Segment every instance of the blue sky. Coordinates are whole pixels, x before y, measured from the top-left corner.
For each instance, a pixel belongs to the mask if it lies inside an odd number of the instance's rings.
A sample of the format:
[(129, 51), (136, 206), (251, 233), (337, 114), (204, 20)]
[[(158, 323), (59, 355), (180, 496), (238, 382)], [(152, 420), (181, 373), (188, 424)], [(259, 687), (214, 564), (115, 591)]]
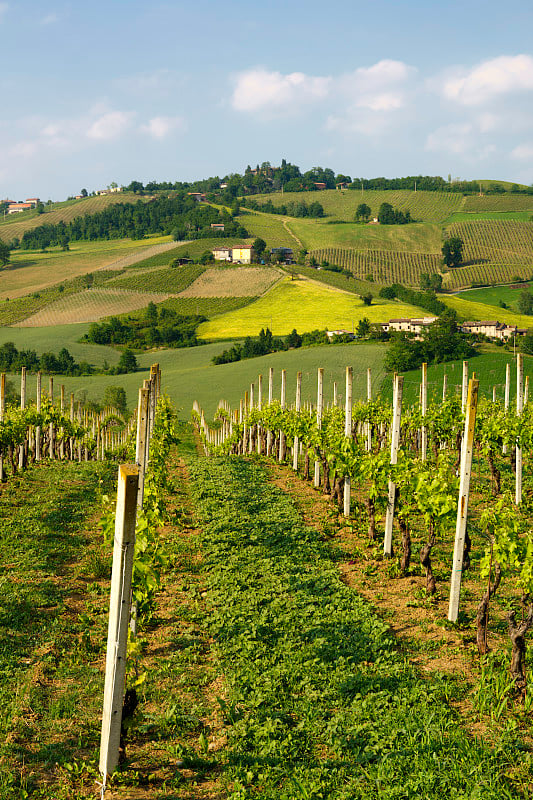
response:
[(248, 0), (168, 2), (128, 0), (95, 0), (91, 3), (0, 0), (0, 38), (3, 68), (0, 77), (0, 198), (21, 199), (31, 196), (57, 200), (75, 193), (133, 180), (184, 180), (243, 171), (247, 164), (286, 159), (307, 169), (319, 164), (357, 177), (433, 174), (533, 182), (533, 3), (519, 0), (510, 4), (474, 0), (421, 2), (410, 0), (289, 0), (255, 4)]

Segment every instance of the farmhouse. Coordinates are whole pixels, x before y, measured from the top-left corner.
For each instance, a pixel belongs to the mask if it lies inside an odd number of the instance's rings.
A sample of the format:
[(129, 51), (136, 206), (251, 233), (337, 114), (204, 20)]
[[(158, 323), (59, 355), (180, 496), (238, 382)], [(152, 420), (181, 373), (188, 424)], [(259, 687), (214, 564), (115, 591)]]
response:
[(437, 318), (433, 316), (434, 317), (414, 318), (397, 318), (389, 320), (389, 322), (382, 325), (382, 329), (387, 332), (401, 332), (419, 334), (430, 325), (435, 322)]
[(509, 340), (512, 336), (522, 336), (527, 333), (527, 329), (518, 328), (517, 326), (509, 325), (500, 322), (496, 320), (488, 321), (468, 321), (461, 324), (461, 329), (464, 333), (468, 333), (476, 335), (483, 335), (488, 338), (497, 339), (503, 341)]
[(314, 182), (314, 184), (313, 184), (316, 190), (326, 190), (327, 186), (325, 182)]
[(231, 246), (222, 246), (214, 248), (212, 252), (215, 260), (218, 260), (232, 262), (232, 250)]
[(337, 336), (343, 336), (347, 337), (352, 340), (355, 340), (356, 337), (354, 333), (351, 331), (340, 329), (336, 330), (331, 330), (333, 331), (327, 330), (326, 332), (327, 338), (331, 341)]
[(204, 202), (206, 198), (206, 197), (205, 193), (197, 192), (188, 192), (187, 195), (193, 198), (195, 201), (200, 202)]
[(24, 211), (35, 208), (39, 202), (39, 198), (30, 198), (23, 202), (19, 203), (15, 202), (10, 202), (8, 205), (7, 213), (10, 214), (18, 213)]
[(232, 247), (232, 259), (231, 259), (233, 263), (248, 264), (252, 263), (254, 253), (252, 245), (240, 245)]
[(292, 248), (280, 247), (276, 248), (272, 248), (270, 252), (271, 258), (273, 260), (290, 264), (294, 263), (293, 260), (293, 252)]
[(224, 223), (211, 223), (210, 225), (211, 229), (218, 231), (222, 231), (222, 233), (225, 229), (225, 227)]

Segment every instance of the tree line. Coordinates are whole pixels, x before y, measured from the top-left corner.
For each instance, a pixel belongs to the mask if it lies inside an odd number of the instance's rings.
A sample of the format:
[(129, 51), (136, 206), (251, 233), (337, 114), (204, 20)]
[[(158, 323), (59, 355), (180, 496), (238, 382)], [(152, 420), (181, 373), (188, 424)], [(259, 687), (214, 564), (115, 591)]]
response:
[(266, 213), (284, 215), (295, 217), (300, 217), (321, 218), (325, 216), (324, 207), (318, 202), (312, 202), (308, 204), (304, 201), (289, 201), (287, 204), (275, 205), (270, 200), (265, 203), (260, 203), (250, 198), (243, 198), (240, 206)]
[[(70, 223), (45, 224), (26, 231), (20, 241), (16, 240), (11, 244), (22, 249), (43, 249), (53, 246), (67, 247), (70, 241), (109, 239), (124, 238), (141, 239), (149, 233), (170, 234), (177, 240), (185, 238), (193, 239), (207, 237), (233, 237), (246, 238), (247, 232), (234, 218), (233, 214), (214, 208), (210, 205), (196, 202), (192, 197), (182, 194), (169, 197), (162, 197), (146, 202), (140, 200), (135, 203), (119, 203), (111, 205), (102, 211), (75, 218)], [(218, 231), (211, 228), (212, 223), (224, 224), (224, 231)]]
[(391, 372), (403, 372), (418, 368), (424, 363), (433, 364), (469, 358), (477, 353), (465, 334), (461, 332), (457, 324), (457, 318), (454, 311), (447, 309), (434, 323), (428, 326), (416, 339), (413, 334), (397, 333), (391, 335), (391, 342), (385, 357), (385, 368)]

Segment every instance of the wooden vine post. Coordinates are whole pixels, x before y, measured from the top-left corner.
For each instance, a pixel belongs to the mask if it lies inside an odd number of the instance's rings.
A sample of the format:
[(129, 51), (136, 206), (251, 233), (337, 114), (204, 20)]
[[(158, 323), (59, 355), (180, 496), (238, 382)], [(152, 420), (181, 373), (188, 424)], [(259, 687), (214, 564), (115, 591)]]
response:
[[(255, 403), (255, 387), (254, 383), (251, 383), (250, 388), (250, 405), (249, 412), (253, 411)], [(249, 433), (248, 452), (252, 454), (253, 448), (253, 444), (254, 430), (256, 426), (251, 425), (249, 429)]]
[(126, 464), (119, 467), (110, 603), (103, 710), (99, 767), (105, 787), (107, 776), (115, 770), (118, 764), (125, 682), (128, 629), (130, 614), (131, 590), (135, 541), (135, 530), (137, 509), (139, 466)]
[(144, 387), (139, 389), (137, 416), (136, 449), (135, 461), (139, 468), (138, 491), (138, 507), (142, 508), (143, 503), (145, 474), (147, 465), (148, 447), (148, 425), (150, 396), (150, 390)]
[[(26, 407), (26, 367), (23, 366), (21, 369), (21, 380), (20, 403), (20, 409), (23, 411)], [(18, 463), (19, 469), (23, 469), (24, 467), (25, 445), (25, 441), (20, 444), (18, 456), (19, 456)]]
[[(281, 464), (285, 460), (286, 450), (286, 439), (284, 431), (280, 429), (279, 438), (279, 445), (278, 460)], [(282, 411), (284, 411), (286, 406), (286, 371), (284, 368), (281, 373), (281, 388), (280, 403)]]
[[(5, 410), (5, 401), (6, 379), (6, 374), (1, 372), (0, 379), (0, 423), (4, 422)], [(0, 453), (0, 481), (5, 481), (4, 464), (3, 453)]]
[[(402, 407), (403, 385), (403, 376), (396, 375), (394, 383), (393, 402), (393, 418), (391, 438), (391, 453), (390, 464), (394, 466), (397, 462), (397, 454), (399, 443)], [(384, 555), (388, 557), (392, 557), (392, 542), (393, 524), (395, 507), (396, 485), (393, 481), (389, 479), (388, 486), (388, 497), (385, 526), (384, 547)]]
[[(64, 429), (63, 426), (60, 430), (60, 439), (61, 437), (60, 446), (60, 451), (59, 455), (60, 459), (64, 459), (65, 457)], [(65, 389), (64, 385), (61, 385), (60, 390), (60, 410), (62, 415), (64, 414), (65, 404)]]
[[(301, 371), (297, 373), (296, 384), (296, 390), (295, 409), (298, 414), (301, 410), (301, 399), (302, 377), (302, 373)], [(293, 470), (296, 471), (298, 470), (299, 445), (299, 439), (297, 435), (295, 435), (293, 445)]]
[[(323, 383), (324, 369), (319, 367), (318, 372), (317, 397), (317, 414), (316, 423), (319, 430), (322, 428), (323, 400)], [(319, 489), (320, 483), (320, 462), (315, 459), (314, 468), (314, 487)]]
[[(268, 405), (271, 406), (273, 399), (273, 377), (274, 371), (272, 367), (269, 368), (268, 389)], [(270, 457), (272, 450), (272, 431), (269, 429), (267, 432), (266, 455)]]
[[(510, 365), (509, 362), (506, 366), (506, 377), (505, 386), (504, 405), (505, 411), (508, 411), (510, 404), (510, 376), (511, 374)], [(508, 448), (506, 443), (504, 443), (502, 449), (502, 454), (507, 454)]]
[(462, 412), (465, 413), (466, 404), (467, 400), (468, 382), (468, 361), (463, 361), (462, 384), (462, 402), (461, 404)]
[[(257, 405), (259, 412), (262, 408), (263, 377), (263, 375), (259, 373), (258, 380), (258, 394)], [(262, 427), (258, 422), (257, 429), (257, 453), (260, 454), (262, 453)]]
[(447, 374), (445, 373), (443, 377), (442, 398), (443, 403), (446, 399), (447, 391)]
[[(36, 378), (36, 409), (38, 413), (41, 411), (42, 387), (42, 379), (41, 372), (38, 370)], [(35, 430), (35, 459), (37, 462), (41, 460), (41, 428), (39, 424)]]
[[(53, 422), (50, 422), (49, 427), (49, 458), (52, 459), (54, 458), (54, 427)], [(49, 397), (52, 408), (53, 406), (53, 377), (49, 376)]]
[[(344, 431), (345, 437), (351, 439), (352, 435), (352, 402), (353, 380), (353, 368), (349, 365), (346, 369), (345, 402), (345, 424)], [(345, 474), (344, 481), (343, 512), (345, 517), (350, 517), (351, 493), (351, 475)]]
[(474, 433), (478, 400), (479, 380), (472, 378), (469, 383), (467, 399), (465, 424), (461, 454), (460, 479), (455, 539), (452, 568), (448, 617), (449, 621), (456, 622), (458, 618), (466, 531), (470, 482), (471, 474), (474, 443)]
[[(425, 361), (422, 365), (421, 401), (421, 411), (423, 420), (425, 419), (427, 412), (427, 364)], [(427, 428), (425, 424), (423, 424), (421, 430), (421, 457), (422, 461), (426, 461), (427, 457)]]
[[(371, 404), (372, 398), (372, 378), (371, 369), (370, 366), (367, 370), (367, 402)], [(366, 435), (367, 433), (366, 442), (366, 449), (369, 453), (372, 448), (372, 426), (370, 420), (366, 424)]]
[[(74, 393), (70, 393), (70, 411), (69, 418), (71, 423), (73, 423), (75, 415), (74, 400)], [(69, 439), (69, 457), (72, 462), (74, 459), (74, 437), (71, 436)]]
[(333, 383), (333, 407), (337, 407), (338, 403), (338, 390), (337, 383), (335, 380)]
[[(518, 418), (522, 415), (524, 403), (523, 386), (523, 381), (524, 377), (523, 370), (523, 356), (520, 352), (517, 356), (517, 383), (516, 406), (516, 411)], [(515, 502), (518, 506), (522, 501), (522, 447), (516, 444), (516, 473), (515, 480)]]

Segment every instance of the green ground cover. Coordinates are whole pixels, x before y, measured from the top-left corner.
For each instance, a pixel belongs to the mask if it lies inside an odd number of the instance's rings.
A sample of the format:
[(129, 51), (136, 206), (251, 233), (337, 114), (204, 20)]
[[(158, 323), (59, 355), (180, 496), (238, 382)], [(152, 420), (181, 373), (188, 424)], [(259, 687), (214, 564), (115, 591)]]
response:
[(274, 215), (263, 213), (259, 213), (243, 209), (242, 216), (239, 218), (251, 237), (250, 242), (259, 237), (265, 240), (268, 249), (278, 247), (285, 247), (292, 248), (296, 255), (299, 246), (297, 242), (284, 225), (284, 220), (290, 222), (290, 218), (280, 217)]
[(81, 323), (73, 325), (49, 326), (41, 328), (26, 328), (0, 327), (0, 344), (11, 340), (18, 349), (34, 349), (39, 355), (43, 352), (53, 352), (57, 354), (63, 347), (67, 348), (76, 361), (87, 361), (92, 364), (100, 366), (106, 361), (111, 365), (117, 364), (120, 357), (120, 352), (110, 347), (79, 342), (80, 338), (86, 333), (89, 327), (89, 323)]
[[(480, 392), (492, 400), (493, 387), (496, 386), (496, 395), (498, 400), (504, 401), (506, 365), (511, 364), (511, 398), (516, 397), (516, 362), (511, 351), (506, 351), (495, 346), (484, 345), (479, 355), (469, 360), (469, 370), (470, 376), (475, 373), (480, 382)], [(447, 376), (448, 394), (461, 394), (463, 361), (453, 361), (448, 363), (428, 365), (428, 396), (438, 401), (442, 398), (443, 377)], [(408, 404), (413, 404), (418, 402), (421, 377), (421, 369), (404, 372), (404, 401)], [(392, 375), (387, 375), (382, 383), (381, 392), (384, 397), (392, 399)], [(524, 355), (524, 375), (528, 375), (533, 381), (533, 357)]]
[(396, 647), (387, 627), (361, 598), (341, 580), (333, 555), (317, 530), (304, 525), (292, 499), (271, 483), (265, 468), (236, 458), (192, 462), (193, 497), (202, 528), (202, 541), (207, 579), (207, 620), (228, 690), (223, 704), (228, 736), (228, 763), (223, 766), (228, 798), (276, 800), (335, 797), (341, 800), (392, 798), (514, 798), (523, 796), (529, 760), (526, 754), (516, 772), (510, 769), (509, 751), (521, 745), (509, 730), (493, 749), (461, 728), (461, 718), (448, 702), (460, 699), (457, 685), (446, 676), (422, 677)]
[(472, 301), (461, 296), (455, 295), (439, 295), (439, 298), (448, 306), (456, 311), (459, 317), (464, 320), (496, 320), (523, 328), (533, 327), (533, 317), (524, 315), (483, 302)]
[(531, 284), (508, 285), (504, 285), (467, 290), (459, 293), (455, 296), (470, 302), (483, 303), (496, 307), (500, 306), (498, 302), (502, 301), (509, 305), (513, 311), (519, 313), (516, 305), (520, 294), (524, 288), (531, 288)]
[(459, 222), (477, 220), (507, 220), (530, 221), (533, 213), (533, 199), (531, 202), (531, 210), (527, 211), (506, 211), (466, 212), (454, 212), (446, 219), (444, 224), (450, 224), (455, 222)]
[[(29, 797), (49, 797), (58, 800), (75, 797), (67, 788), (59, 785), (76, 759), (82, 761), (98, 747), (103, 686), (102, 657), (106, 641), (107, 607), (94, 581), (109, 574), (110, 562), (89, 519), (94, 514), (99, 492), (109, 488), (115, 466), (96, 462), (84, 464), (49, 464), (31, 468), (20, 477), (12, 477), (0, 495), (0, 784), (1, 800), (22, 800)], [(46, 791), (50, 774), (54, 774), (55, 787)], [(91, 535), (96, 545), (89, 551), (88, 546)]]
[(384, 322), (392, 317), (417, 316), (421, 311), (413, 306), (376, 297), (371, 306), (364, 305), (363, 301), (348, 294), (303, 280), (292, 281), (288, 278), (275, 285), (273, 289), (245, 308), (222, 316), (203, 324), (198, 330), (199, 336), (205, 339), (218, 339), (258, 335), (261, 328), (269, 327), (275, 335), (287, 335), (294, 327), (300, 332), (327, 328), (331, 330), (343, 329), (352, 330), (361, 318), (366, 317), (372, 322)]
[(441, 230), (438, 225), (427, 223), (413, 223), (405, 225), (331, 224), (326, 220), (313, 220), (288, 218), (288, 225), (309, 251), (326, 247), (343, 247), (347, 248), (429, 253), (439, 253), (443, 244)]
[(461, 210), (469, 212), (482, 212), (493, 211), (497, 212), (504, 211), (533, 211), (533, 195), (505, 194), (503, 195), (487, 195), (481, 196), (475, 195), (469, 196), (464, 198), (465, 202)]

